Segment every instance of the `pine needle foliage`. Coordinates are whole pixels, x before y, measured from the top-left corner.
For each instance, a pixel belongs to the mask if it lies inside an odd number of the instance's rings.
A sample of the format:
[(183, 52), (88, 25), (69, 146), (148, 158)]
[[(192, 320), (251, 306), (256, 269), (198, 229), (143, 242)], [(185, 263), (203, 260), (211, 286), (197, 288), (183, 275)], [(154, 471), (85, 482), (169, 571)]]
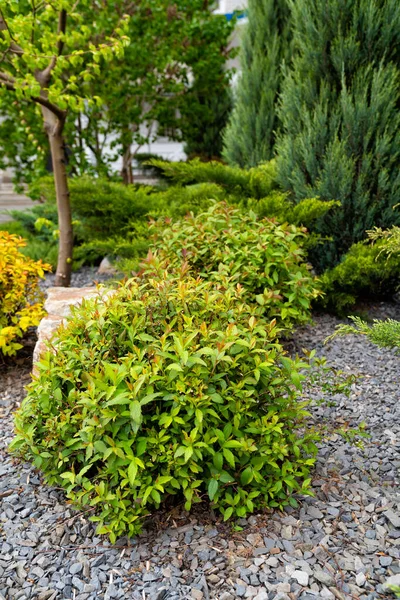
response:
[(337, 336), (342, 336), (350, 334), (360, 334), (364, 335), (373, 343), (381, 347), (396, 349), (397, 353), (400, 353), (400, 322), (392, 319), (388, 319), (383, 321), (378, 320), (374, 320), (371, 326), (359, 317), (354, 316), (350, 318), (354, 325), (349, 325), (343, 324), (337, 327), (335, 334), (326, 340), (328, 341)]
[(400, 222), (399, 213), (392, 209), (400, 195), (400, 172), (398, 168), (400, 143), (400, 80), (399, 76), (400, 54), (400, 3), (396, 0), (289, 0), (292, 10), (294, 57), (292, 68), (286, 75), (282, 92), (280, 114), (284, 131), (277, 143), (279, 182), (299, 200), (306, 197), (317, 196), (324, 200), (340, 200), (342, 208), (329, 213), (321, 220), (319, 233), (334, 237), (313, 259), (319, 270), (335, 265), (352, 244), (364, 238), (366, 231), (374, 226), (389, 227)]
[(400, 226), (395, 226), (387, 230), (382, 230), (382, 228), (375, 228), (367, 232), (369, 238), (373, 241), (382, 241), (382, 252), (389, 257), (395, 254), (400, 255)]
[(390, 299), (400, 286), (400, 254), (395, 254), (388, 256), (385, 252), (385, 244), (380, 240), (373, 245), (362, 242), (353, 245), (349, 251), (334, 268), (326, 271), (321, 277), (322, 285), (325, 295), (320, 298), (320, 303), (323, 308), (342, 314), (348, 314), (348, 310), (353, 307), (361, 299)]
[(255, 168), (247, 170), (236, 167), (231, 167), (217, 161), (203, 162), (200, 159), (196, 158), (187, 162), (169, 162), (155, 159), (150, 161), (151, 165), (162, 170), (164, 176), (174, 183), (181, 185), (186, 185), (196, 183), (214, 183), (220, 185), (227, 191), (231, 193), (235, 192), (246, 196), (259, 199), (268, 196), (272, 190), (277, 189), (276, 174), (276, 167), (274, 161), (267, 162)]
[(256, 166), (263, 161), (273, 158), (276, 132), (281, 127), (276, 108), (277, 100), (281, 89), (283, 64), (289, 61), (291, 56), (291, 41), (290, 12), (286, 0), (249, 0), (248, 9), (248, 22), (243, 36), (241, 48), (241, 76), (237, 86), (235, 107), (224, 136), (224, 157), (229, 164), (248, 168)]

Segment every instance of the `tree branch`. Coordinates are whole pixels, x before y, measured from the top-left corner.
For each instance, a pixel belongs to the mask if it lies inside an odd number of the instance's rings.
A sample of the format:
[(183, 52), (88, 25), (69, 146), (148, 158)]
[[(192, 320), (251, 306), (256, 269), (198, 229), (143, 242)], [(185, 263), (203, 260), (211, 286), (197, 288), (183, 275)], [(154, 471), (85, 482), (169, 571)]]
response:
[[(45, 107), (53, 113), (60, 121), (64, 120), (67, 113), (48, 100), (45, 96), (41, 95), (42, 96), (36, 96), (26, 97), (25, 100), (34, 102), (40, 105)], [(15, 80), (4, 73), (0, 72), (0, 85), (11, 91), (16, 91)]]
[[(50, 80), (52, 70), (53, 70), (57, 62), (57, 58), (62, 54), (64, 43), (63, 39), (59, 38), (57, 45), (57, 54), (52, 57), (47, 67), (43, 71), (36, 73), (36, 78), (42, 87), (46, 87)], [(57, 35), (64, 34), (66, 30), (67, 20), (67, 13), (65, 9), (61, 9), (59, 13), (58, 26), (57, 33), (59, 34)]]
[(7, 23), (1, 10), (0, 8), (0, 32), (3, 31), (7, 31), (9, 35), (11, 40), (12, 40), (9, 47), (11, 52), (21, 55), (23, 54), (23, 49), (15, 42), (12, 34)]
[[(65, 9), (62, 9), (59, 14), (58, 30), (58, 34), (65, 34), (66, 30), (67, 20), (67, 13)], [(59, 39), (58, 44), (58, 56), (61, 56), (63, 49), (64, 45), (64, 41), (61, 39)]]
[(0, 72), (0, 79), (14, 86), (15, 82), (15, 79), (11, 76), (6, 73), (2, 72)]
[(47, 108), (61, 121), (64, 121), (67, 114), (67, 111), (61, 109), (46, 98), (42, 96), (38, 96), (36, 97), (31, 97), (30, 100)]

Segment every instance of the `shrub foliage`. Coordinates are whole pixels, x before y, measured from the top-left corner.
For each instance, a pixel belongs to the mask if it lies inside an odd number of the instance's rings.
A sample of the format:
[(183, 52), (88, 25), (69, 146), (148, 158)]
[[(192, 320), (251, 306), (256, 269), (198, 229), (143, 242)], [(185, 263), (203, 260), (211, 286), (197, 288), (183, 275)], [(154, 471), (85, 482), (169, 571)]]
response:
[(363, 299), (389, 298), (398, 290), (400, 283), (400, 255), (395, 253), (387, 255), (385, 242), (381, 240), (373, 245), (362, 242), (354, 244), (338, 265), (321, 276), (321, 284), (325, 295), (318, 300), (322, 306), (336, 312), (342, 313), (356, 304), (358, 300)]
[[(311, 300), (318, 295), (316, 283), (304, 261), (305, 257), (301, 244), (305, 235), (305, 230), (291, 225), (280, 225), (275, 220), (267, 219), (259, 220), (254, 212), (244, 214), (238, 209), (218, 202), (206, 212), (195, 216), (191, 215), (167, 227), (162, 219), (155, 222), (152, 228), (154, 234), (153, 245), (157, 250), (157, 255), (161, 262), (161, 268), (179, 268), (185, 262), (205, 279), (218, 283), (222, 277), (229, 277), (231, 284), (239, 283), (246, 291), (247, 302), (255, 302), (262, 306), (266, 317), (270, 319), (276, 318), (280, 327), (290, 328), (295, 322), (303, 322), (309, 318)], [(148, 260), (142, 266), (147, 270), (154, 271), (154, 261), (151, 253)]]
[(43, 315), (42, 296), (38, 284), (38, 279), (44, 275), (45, 270), (50, 270), (49, 266), (44, 264), (40, 261), (36, 262), (25, 256), (21, 253), (21, 249), (25, 246), (25, 242), (20, 236), (11, 234), (5, 231), (0, 231), (0, 352), (6, 355), (14, 355), (22, 346), (18, 341), (30, 327), (38, 325)]
[[(148, 223), (150, 218), (165, 217), (180, 218), (191, 212), (197, 214), (204, 211), (216, 200), (240, 207), (244, 211), (254, 210), (259, 216), (275, 217), (281, 221), (313, 228), (316, 221), (335, 206), (335, 202), (325, 202), (316, 198), (306, 199), (296, 205), (285, 193), (276, 189), (276, 177), (274, 160), (247, 171), (239, 168), (231, 168), (217, 162), (203, 163), (197, 159), (186, 163), (172, 163), (154, 160), (150, 162), (172, 182), (168, 188), (165, 183), (157, 187), (135, 185), (126, 186), (116, 182), (86, 177), (73, 178), (70, 183), (74, 225), (74, 265), (93, 264), (105, 255), (132, 259), (131, 264), (136, 272), (141, 257), (146, 254), (149, 247)], [(54, 185), (52, 177), (44, 177), (30, 187), (32, 197), (45, 201), (27, 212), (13, 211), (13, 217), (24, 226), (28, 240), (27, 254), (35, 259), (42, 254), (48, 262), (54, 263), (57, 255), (57, 240), (53, 232), (58, 229)], [(308, 248), (315, 245), (317, 238), (313, 235), (304, 240)]]
[(325, 341), (329, 341), (337, 336), (342, 336), (352, 334), (364, 335), (373, 343), (381, 347), (395, 349), (398, 354), (400, 353), (400, 322), (392, 319), (382, 320), (374, 320), (371, 325), (364, 321), (359, 317), (349, 317), (353, 323), (352, 325), (342, 324), (338, 326), (335, 333)]
[(287, 357), (277, 339), (276, 325), (258, 318), (259, 309), (244, 304), (244, 288), (228, 286), (217, 289), (209, 282), (188, 277), (172, 277), (167, 274), (161, 279), (130, 280), (104, 302), (92, 300), (75, 309), (69, 323), (58, 332), (57, 354), (47, 353), (38, 365), (38, 372), (16, 417), (16, 437), (11, 447), (44, 471), (49, 482), (62, 486), (75, 504), (97, 508), (98, 533), (107, 533), (113, 542), (120, 534), (132, 535), (140, 530), (143, 519), (170, 496), (184, 497), (186, 510), (206, 497), (227, 519), (232, 515), (243, 516), (263, 506), (282, 507), (289, 502), (292, 492), (307, 493), (310, 483), (309, 471), (315, 460), (315, 434), (306, 428), (307, 413), (304, 404), (298, 402), (296, 388), (301, 386), (303, 364)]
[(224, 156), (229, 164), (248, 168), (256, 166), (263, 161), (273, 158), (276, 134), (280, 127), (277, 111), (278, 98), (281, 88), (284, 63), (290, 63), (291, 55), (291, 29), (290, 10), (286, 0), (249, 0), (247, 11), (247, 25), (241, 40), (240, 56), (241, 60), (241, 75), (237, 86), (234, 108), (230, 121), (224, 135)]
[(318, 233), (334, 238), (315, 254), (314, 259), (320, 271), (334, 266), (353, 244), (365, 238), (365, 231), (374, 226), (387, 227), (400, 224), (398, 212), (391, 209), (399, 200), (400, 180), (398, 165), (398, 150), (400, 143), (400, 82), (399, 75), (400, 53), (400, 4), (395, 0), (291, 0), (294, 44), (294, 60), (283, 84), (280, 116), (283, 127), (277, 145), (278, 179), (285, 189), (293, 193), (297, 201), (310, 196), (317, 196), (324, 200), (340, 200), (342, 205), (341, 209), (328, 213), (320, 223)]

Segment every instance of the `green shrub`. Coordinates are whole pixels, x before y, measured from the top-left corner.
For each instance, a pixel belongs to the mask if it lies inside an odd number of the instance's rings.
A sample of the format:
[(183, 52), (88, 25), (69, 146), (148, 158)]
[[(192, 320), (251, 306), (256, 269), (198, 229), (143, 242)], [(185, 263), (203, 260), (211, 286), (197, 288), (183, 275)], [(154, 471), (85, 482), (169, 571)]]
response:
[[(367, 232), (370, 239), (378, 244), (373, 248), (376, 254), (375, 263), (376, 271), (374, 271), (375, 277), (380, 273), (382, 278), (385, 277), (384, 281), (378, 279), (379, 288), (385, 285), (384, 289), (386, 293), (397, 291), (400, 285), (400, 227), (394, 227), (388, 230), (384, 230), (377, 228)], [(374, 320), (372, 325), (365, 322), (359, 317), (349, 317), (353, 321), (353, 325), (348, 325), (342, 324), (337, 327), (335, 334), (327, 339), (331, 339), (338, 335), (346, 335), (351, 333), (364, 335), (373, 343), (381, 347), (385, 347), (395, 349), (400, 353), (400, 321), (396, 321), (392, 319), (382, 320)], [(376, 293), (376, 288), (371, 289)]]
[[(150, 239), (148, 229), (149, 218), (167, 217), (178, 218), (190, 213), (197, 214), (207, 209), (216, 201), (224, 200), (230, 204), (239, 206), (245, 212), (252, 210), (261, 216), (275, 217), (281, 221), (311, 227), (323, 215), (334, 206), (335, 202), (323, 202), (317, 199), (306, 199), (297, 205), (290, 201), (287, 195), (274, 189), (274, 163), (270, 162), (248, 171), (227, 167), (219, 163), (202, 163), (196, 160), (188, 163), (169, 163), (157, 161), (168, 173), (177, 172), (177, 183), (169, 187), (129, 186), (107, 180), (84, 177), (71, 179), (70, 187), (74, 226), (74, 264), (93, 264), (106, 255), (132, 259), (131, 269), (137, 270), (138, 259), (148, 251)], [(41, 254), (52, 265), (56, 259), (57, 241), (53, 234), (57, 227), (57, 215), (53, 180), (47, 177), (35, 183), (31, 194), (46, 201), (25, 212), (13, 213), (14, 218), (19, 221), (29, 233), (27, 251), (34, 258)], [(307, 245), (315, 244), (314, 237), (307, 237)]]
[(311, 198), (305, 199), (297, 204), (291, 202), (289, 195), (277, 190), (271, 192), (268, 196), (257, 201), (251, 198), (241, 200), (237, 205), (245, 211), (252, 210), (260, 217), (273, 217), (282, 222), (287, 222), (291, 224), (308, 227), (312, 227), (315, 222), (340, 203), (333, 201), (329, 202), (320, 200), (317, 198)]
[[(239, 210), (222, 203), (217, 203), (207, 211), (196, 216), (191, 215), (166, 228), (164, 219), (154, 223), (150, 230), (154, 233), (153, 246), (160, 260), (170, 268), (179, 269), (183, 262), (187, 262), (191, 268), (205, 278), (218, 283), (222, 276), (228, 276), (233, 284), (240, 284), (245, 288), (249, 302), (256, 302), (263, 307), (264, 313), (269, 319), (276, 318), (280, 326), (289, 328), (295, 323), (304, 322), (309, 318), (311, 301), (318, 293), (316, 283), (304, 261), (306, 256), (300, 246), (306, 235), (305, 230), (291, 225), (281, 225), (273, 220), (258, 220), (257, 215), (251, 212), (244, 214)], [(149, 260), (142, 265), (149, 272), (154, 268), (151, 254)]]
[(15, 221), (9, 221), (2, 223), (0, 223), (0, 231), (5, 231), (13, 235), (17, 235), (21, 237), (26, 237), (27, 233), (28, 233), (26, 229), (24, 228), (22, 224), (14, 220)]
[(207, 162), (203, 162), (198, 159), (194, 159), (187, 162), (168, 162), (156, 160), (150, 161), (152, 165), (163, 170), (165, 176), (172, 180), (176, 184), (184, 185), (196, 183), (215, 183), (219, 185), (229, 194), (239, 195), (241, 198), (246, 197), (250, 197), (258, 199), (268, 196), (270, 192), (277, 188), (276, 175), (276, 169), (274, 161), (267, 162), (257, 167), (247, 170), (236, 167), (230, 167), (216, 161)]
[(240, 52), (241, 74), (235, 90), (235, 103), (230, 121), (224, 133), (224, 150), (223, 155), (229, 164), (244, 167), (252, 167), (273, 157), (276, 136), (281, 126), (277, 113), (278, 103), (284, 71), (283, 66), (291, 63), (292, 53), (292, 33), (290, 7), (287, 0), (248, 0), (247, 5), (247, 23), (241, 37)]
[(367, 230), (374, 226), (389, 227), (395, 224), (400, 225), (400, 214), (391, 208), (399, 202), (400, 192), (399, 159), (398, 150), (400, 146), (400, 45), (399, 41), (400, 19), (400, 3), (396, 0), (291, 0), (292, 26), (294, 56), (282, 85), (279, 115), (283, 125), (276, 144), (278, 180), (285, 190), (291, 192), (296, 200), (317, 196), (324, 200), (339, 200), (342, 208), (330, 213), (319, 222), (317, 232), (332, 239), (319, 248), (312, 258), (319, 272), (335, 266), (354, 243), (365, 239)]
[(247, 170), (236, 167), (230, 167), (218, 162), (212, 162), (204, 163), (198, 160), (194, 160), (184, 163), (170, 163), (157, 160), (151, 163), (164, 170), (165, 176), (170, 178), (175, 185), (170, 190), (171, 195), (179, 190), (179, 185), (187, 185), (197, 183), (214, 184), (214, 192), (209, 198), (224, 200), (231, 204), (240, 206), (245, 211), (252, 210), (262, 217), (267, 216), (298, 225), (311, 226), (333, 208), (341, 205), (336, 201), (323, 201), (316, 198), (307, 198), (298, 203), (294, 202), (289, 195), (277, 189), (275, 161), (266, 162), (254, 168)]
[(380, 241), (373, 245), (361, 242), (352, 246), (349, 252), (343, 257), (342, 262), (331, 270), (326, 272), (321, 276), (322, 288), (325, 294), (320, 300), (321, 306), (335, 312), (342, 313), (355, 305), (359, 299), (389, 298), (397, 291), (400, 284), (400, 256), (394, 254), (388, 257), (384, 251), (384, 243)]
[(292, 492), (308, 493), (310, 482), (309, 472), (315, 461), (315, 434), (308, 428), (306, 406), (298, 401), (296, 388), (301, 388), (303, 364), (287, 357), (277, 340), (276, 325), (257, 318), (258, 309), (244, 304), (245, 291), (228, 286), (217, 291), (212, 283), (186, 277), (173, 279), (165, 275), (164, 279), (131, 280), (105, 301), (91, 300), (74, 310), (68, 324), (58, 332), (57, 354), (47, 353), (37, 365), (38, 373), (29, 387), (27, 396), (15, 417), (16, 435), (11, 448), (43, 470), (48, 482), (63, 487), (75, 505), (95, 507), (99, 533), (109, 534), (112, 541), (124, 534), (131, 536), (140, 530), (144, 517), (174, 495), (184, 499), (186, 509), (208, 497), (225, 518), (244, 515), (264, 506), (281, 507), (291, 501)]
[[(40, 241), (50, 242), (54, 242), (55, 238), (53, 234), (54, 229), (57, 227), (57, 209), (55, 203), (47, 202), (42, 204), (37, 204), (28, 210), (22, 211), (14, 210), (10, 212), (15, 222), (19, 223), (23, 230), (28, 234), (29, 238), (34, 237)], [(36, 227), (37, 220), (46, 221), (53, 226), (50, 227)]]

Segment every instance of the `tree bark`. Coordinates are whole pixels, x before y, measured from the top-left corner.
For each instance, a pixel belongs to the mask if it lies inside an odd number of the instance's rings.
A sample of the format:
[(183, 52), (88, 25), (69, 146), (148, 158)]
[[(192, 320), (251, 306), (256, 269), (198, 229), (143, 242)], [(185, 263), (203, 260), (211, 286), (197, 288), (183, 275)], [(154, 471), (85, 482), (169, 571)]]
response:
[(63, 137), (63, 131), (65, 123), (65, 118), (59, 118), (47, 108), (42, 106), (42, 113), (44, 121), (44, 127), (48, 137), (49, 141), (55, 184), (58, 215), (59, 237), (59, 247), (57, 267), (55, 281), (55, 286), (62, 286), (69, 287), (72, 269), (73, 237), (72, 220), (66, 164), (65, 149)]
[(123, 155), (123, 164), (122, 168), (121, 173), (122, 178), (125, 185), (133, 184), (134, 182), (132, 166), (132, 158), (131, 147), (127, 146), (124, 150)]

